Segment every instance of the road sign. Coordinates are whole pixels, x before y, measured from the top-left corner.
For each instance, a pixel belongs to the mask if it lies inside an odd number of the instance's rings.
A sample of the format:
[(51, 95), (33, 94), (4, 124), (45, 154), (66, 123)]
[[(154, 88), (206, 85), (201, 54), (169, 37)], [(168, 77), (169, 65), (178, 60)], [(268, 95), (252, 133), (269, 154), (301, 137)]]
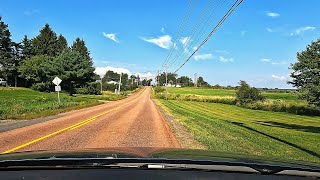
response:
[(61, 86), (55, 86), (55, 91), (59, 91), (57, 92), (61, 91)]
[(59, 85), (62, 81), (60, 78), (56, 77), (55, 77), (52, 82), (57, 86), (59, 86)]

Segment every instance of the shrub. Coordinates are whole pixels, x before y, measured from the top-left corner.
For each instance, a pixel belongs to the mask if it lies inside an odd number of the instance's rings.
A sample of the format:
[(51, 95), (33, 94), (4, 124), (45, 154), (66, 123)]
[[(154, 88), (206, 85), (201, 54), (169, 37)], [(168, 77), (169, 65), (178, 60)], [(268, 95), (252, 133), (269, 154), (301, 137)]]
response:
[(154, 88), (155, 93), (159, 93), (164, 92), (167, 90), (163, 87), (159, 86), (155, 87)]
[(244, 81), (240, 81), (240, 86), (236, 93), (236, 97), (240, 104), (243, 104), (255, 102), (260, 100), (264, 100), (265, 98), (266, 97), (262, 96), (258, 89), (254, 88), (255, 87), (251, 87)]
[(76, 89), (76, 93), (79, 94), (90, 94), (99, 95), (101, 94), (100, 87), (100, 83), (92, 82), (93, 83), (88, 83), (88, 84), (82, 87)]
[(48, 82), (42, 82), (40, 83), (36, 83), (31, 86), (31, 89), (42, 92), (49, 92), (53, 91), (53, 86), (52, 88)]

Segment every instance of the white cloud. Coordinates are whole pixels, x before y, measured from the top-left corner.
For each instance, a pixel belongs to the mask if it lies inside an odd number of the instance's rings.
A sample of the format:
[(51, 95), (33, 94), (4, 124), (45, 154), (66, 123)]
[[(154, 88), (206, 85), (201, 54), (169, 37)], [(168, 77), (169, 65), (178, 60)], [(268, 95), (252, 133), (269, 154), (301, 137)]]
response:
[(273, 61), (272, 59), (264, 58), (259, 60), (261, 61), (261, 62), (266, 64), (277, 65), (285, 65), (289, 63), (285, 61)]
[(284, 76), (271, 75), (273, 76), (271, 77), (275, 80), (280, 81), (287, 81), (288, 79), (288, 77)]
[(225, 62), (225, 63), (229, 62), (233, 62), (235, 60), (232, 58), (226, 58), (222, 56), (221, 57), (220, 55), (218, 60), (221, 62)]
[(93, 71), (101, 77), (104, 76), (106, 72), (110, 70), (111, 71), (113, 71), (119, 74), (122, 73), (124, 73), (131, 74), (129, 70), (125, 68), (120, 68), (108, 66), (104, 67), (96, 67), (95, 71)]
[(145, 41), (156, 45), (160, 47), (160, 48), (169, 49), (172, 45), (173, 44), (171, 40), (171, 36), (169, 35), (162, 35), (164, 36), (160, 36), (156, 38), (140, 38)]
[(103, 36), (117, 43), (119, 43), (119, 42), (116, 37), (116, 34), (114, 33), (106, 34), (108, 33), (103, 32)]
[(152, 72), (148, 72), (146, 73), (136, 73), (135, 76), (139, 75), (140, 78), (145, 79), (143, 78), (148, 79), (152, 79), (156, 77), (156, 75), (151, 73)]
[(162, 34), (163, 33), (165, 33), (165, 30), (163, 26), (161, 29)]
[(213, 57), (213, 55), (211, 54), (198, 54), (194, 55), (194, 58), (196, 61), (201, 60), (206, 60), (214, 58)]
[(32, 16), (32, 15), (40, 13), (39, 12), (39, 10), (35, 9), (33, 10), (27, 10), (23, 12), (24, 14), (24, 15), (28, 16)]
[(292, 36), (303, 34), (305, 31), (312, 31), (316, 29), (316, 27), (310, 26), (304, 26), (306, 27), (301, 27), (297, 29), (289, 35)]
[(187, 43), (191, 42), (190, 38), (191, 40), (191, 37), (183, 37), (181, 38), (180, 39), (180, 43), (184, 46), (188, 45), (185, 43)]
[(271, 61), (271, 60), (266, 58), (264, 58), (259, 61), (266, 63), (272, 62)]
[(280, 14), (275, 12), (271, 12), (270, 11), (266, 12), (266, 14), (267, 16), (275, 18), (280, 16)]
[(275, 30), (270, 28), (266, 28), (267, 31), (270, 32), (275, 32)]
[(215, 50), (216, 53), (223, 54), (229, 54), (231, 53), (225, 50)]

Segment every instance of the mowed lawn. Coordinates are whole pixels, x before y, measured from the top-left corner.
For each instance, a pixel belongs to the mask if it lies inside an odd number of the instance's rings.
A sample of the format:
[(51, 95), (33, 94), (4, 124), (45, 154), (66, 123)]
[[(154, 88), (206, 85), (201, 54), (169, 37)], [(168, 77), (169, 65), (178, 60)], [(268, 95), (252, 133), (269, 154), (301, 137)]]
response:
[(57, 97), (57, 93), (46, 93), (40, 92), (25, 88), (0, 88), (0, 119), (28, 119), (47, 116), (70, 110), (75, 109), (96, 105), (101, 103), (94, 99), (85, 97), (86, 96), (78, 97), (74, 97), (64, 93), (60, 93), (61, 102), (59, 105)]
[(213, 103), (167, 100), (159, 100), (160, 104), (167, 110), (182, 124), (188, 129), (197, 140), (207, 146), (211, 150), (225, 152), (262, 156), (282, 160), (299, 160), (316, 162), (320, 162), (320, 117), (302, 116), (279, 112), (272, 112), (246, 109), (232, 105)]
[[(236, 90), (220, 89), (200, 88), (168, 88), (168, 92), (170, 93), (181, 94), (190, 94), (208, 96), (236, 96)], [(298, 97), (297, 95), (293, 93), (279, 92), (270, 92), (262, 91), (262, 94), (268, 98), (266, 99), (278, 99), (286, 101), (295, 102), (304, 102), (304, 100), (298, 99)]]

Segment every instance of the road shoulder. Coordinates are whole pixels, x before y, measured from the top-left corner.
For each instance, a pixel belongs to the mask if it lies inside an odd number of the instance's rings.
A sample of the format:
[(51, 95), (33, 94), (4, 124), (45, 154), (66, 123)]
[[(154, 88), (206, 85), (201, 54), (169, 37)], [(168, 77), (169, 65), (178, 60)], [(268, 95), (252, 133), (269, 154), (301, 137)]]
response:
[(166, 108), (161, 105), (161, 102), (154, 98), (152, 98), (152, 99), (158, 108), (161, 115), (167, 122), (167, 123), (171, 129), (171, 130), (174, 134), (182, 148), (197, 149), (208, 149), (207, 147), (196, 140), (194, 138), (192, 135), (185, 126), (184, 126), (174, 118)]

